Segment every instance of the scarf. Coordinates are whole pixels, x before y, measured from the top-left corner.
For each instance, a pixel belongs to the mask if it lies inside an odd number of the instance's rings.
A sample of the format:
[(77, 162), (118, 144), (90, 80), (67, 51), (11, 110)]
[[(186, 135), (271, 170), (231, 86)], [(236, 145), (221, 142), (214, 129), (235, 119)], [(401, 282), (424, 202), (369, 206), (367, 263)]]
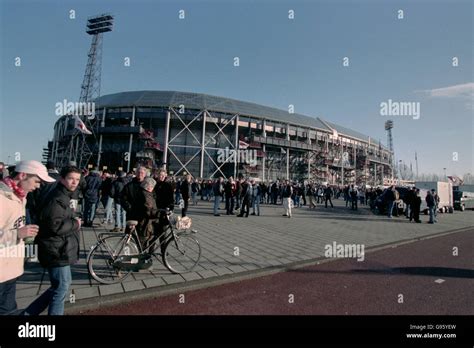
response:
[(23, 189), (19, 187), (11, 177), (6, 177), (3, 181), (14, 193), (18, 198), (23, 201), (27, 194), (26, 193)]

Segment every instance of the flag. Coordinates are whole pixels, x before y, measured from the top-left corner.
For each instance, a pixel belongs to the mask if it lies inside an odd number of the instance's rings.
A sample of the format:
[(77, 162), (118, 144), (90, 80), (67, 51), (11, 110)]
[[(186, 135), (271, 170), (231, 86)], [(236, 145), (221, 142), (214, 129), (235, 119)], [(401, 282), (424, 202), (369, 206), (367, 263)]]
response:
[(247, 149), (249, 146), (249, 144), (241, 140), (239, 140), (239, 149)]
[(75, 121), (74, 128), (78, 129), (81, 133), (89, 135), (93, 134), (92, 133), (91, 131), (87, 129), (86, 125), (84, 123), (79, 117), (78, 115), (74, 115), (74, 116)]
[(286, 154), (286, 150), (285, 152), (284, 148), (281, 148), (281, 152), (282, 154)]

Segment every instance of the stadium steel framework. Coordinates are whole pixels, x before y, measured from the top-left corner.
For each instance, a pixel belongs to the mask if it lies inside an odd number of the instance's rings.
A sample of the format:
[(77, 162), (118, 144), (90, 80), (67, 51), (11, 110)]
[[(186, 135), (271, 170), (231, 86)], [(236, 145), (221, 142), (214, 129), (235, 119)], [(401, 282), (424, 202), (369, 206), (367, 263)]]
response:
[[(370, 137), (319, 118), (310, 117), (252, 103), (202, 94), (170, 91), (137, 91), (106, 95), (96, 99), (96, 114), (99, 118), (95, 124), (94, 134), (101, 135), (102, 142), (98, 144), (89, 144), (94, 154), (88, 163), (89, 167), (97, 167), (111, 171), (121, 169), (129, 171), (140, 163), (152, 167), (165, 167), (173, 176), (188, 173), (199, 178), (227, 177), (241, 174), (268, 181), (279, 179), (301, 180), (306, 179), (333, 184), (359, 184), (378, 185), (391, 178), (393, 153), (379, 142)], [(51, 155), (53, 161), (58, 164), (64, 163), (66, 144), (74, 129), (73, 119), (64, 116), (55, 123)], [(243, 150), (242, 143), (250, 151), (255, 151), (257, 162), (252, 164), (233, 161), (218, 161), (220, 153), (225, 150)]]

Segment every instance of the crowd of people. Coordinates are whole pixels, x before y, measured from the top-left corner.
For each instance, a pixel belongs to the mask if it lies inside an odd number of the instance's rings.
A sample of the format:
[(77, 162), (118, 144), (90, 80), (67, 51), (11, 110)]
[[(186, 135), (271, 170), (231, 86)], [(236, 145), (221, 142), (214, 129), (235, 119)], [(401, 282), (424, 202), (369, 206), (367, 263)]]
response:
[[(153, 236), (163, 237), (168, 221), (164, 212), (180, 206), (182, 218), (187, 215), (189, 204), (198, 205), (200, 201), (213, 201), (213, 216), (220, 216), (221, 204), (224, 204), (225, 214), (240, 217), (261, 216), (260, 204), (283, 205), (283, 216), (292, 218), (292, 209), (307, 206), (310, 210), (316, 208), (318, 204), (333, 208), (332, 199), (344, 198), (346, 206), (353, 210), (358, 210), (358, 204), (367, 205), (374, 210), (386, 207), (389, 218), (398, 213), (399, 192), (393, 186), (383, 190), (379, 188), (359, 188), (355, 185), (339, 186), (323, 185), (311, 181), (305, 182), (278, 180), (268, 183), (245, 177), (241, 175), (237, 178), (206, 180), (186, 175), (180, 178), (168, 177), (165, 169), (152, 170), (140, 166), (133, 172), (126, 173), (122, 171), (114, 173), (80, 170), (73, 162), (58, 171), (52, 162), (46, 166), (36, 161), (23, 161), (8, 169), (0, 162), (0, 246), (4, 256), (0, 256), (0, 314), (38, 315), (47, 308), (50, 315), (61, 315), (64, 311), (64, 301), (71, 283), (71, 265), (77, 262), (79, 256), (80, 236), (79, 232), (82, 226), (93, 226), (99, 204), (103, 204), (104, 217), (100, 224), (114, 226), (111, 231), (117, 232), (124, 231), (127, 220), (136, 220), (139, 239), (144, 248)], [(43, 294), (25, 309), (18, 313), (15, 299), (16, 281), (23, 272), (24, 257), (20, 251), (25, 248), (25, 242), (38, 245), (38, 261), (48, 272), (51, 285)], [(419, 223), (421, 199), (420, 190), (414, 187), (404, 197), (406, 218)], [(429, 224), (437, 222), (438, 195), (433, 189), (425, 198), (430, 214)]]

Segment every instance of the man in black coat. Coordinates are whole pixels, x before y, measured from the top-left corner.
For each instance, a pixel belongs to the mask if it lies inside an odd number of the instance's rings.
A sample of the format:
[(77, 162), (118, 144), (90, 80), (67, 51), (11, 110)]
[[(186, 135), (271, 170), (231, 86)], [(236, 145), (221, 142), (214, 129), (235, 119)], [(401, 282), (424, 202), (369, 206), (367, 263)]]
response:
[(250, 192), (250, 187), (249, 183), (247, 179), (241, 179), (241, 191), (240, 195), (241, 199), (241, 207), (239, 215), (236, 216), (241, 217), (245, 215), (248, 219), (250, 207), (250, 201), (251, 197)]
[(136, 177), (132, 179), (129, 183), (125, 185), (122, 191), (120, 196), (120, 200), (122, 208), (126, 211), (127, 220), (139, 220), (142, 215), (141, 207), (139, 203), (142, 202), (143, 197), (142, 192), (141, 184), (146, 176), (147, 172), (145, 167), (139, 166), (136, 170)]
[(224, 186), (225, 202), (226, 211), (226, 215), (234, 215), (233, 211), (235, 202), (234, 195), (235, 189), (236, 191), (236, 186), (233, 177), (231, 176), (225, 184)]
[(78, 261), (80, 241), (79, 232), (81, 225), (80, 219), (74, 216), (74, 212), (70, 205), (73, 195), (79, 184), (81, 172), (77, 167), (64, 167), (61, 172), (61, 178), (57, 185), (50, 194), (38, 216), (39, 226), (39, 232), (35, 240), (38, 247), (38, 258), (41, 265), (48, 270), (51, 286), (37, 299), (25, 309), (25, 314), (32, 315), (38, 315), (48, 307), (48, 315), (64, 315), (64, 301), (68, 293), (72, 278), (70, 266)]
[[(158, 173), (157, 178), (155, 178), (157, 182), (154, 191), (156, 195), (156, 203), (157, 209), (167, 209), (174, 210), (174, 205), (173, 188), (170, 182), (166, 180), (167, 175), (166, 170), (162, 169)], [(163, 234), (166, 230), (169, 224), (165, 213), (161, 211), (157, 214), (159, 214), (159, 222), (156, 228), (155, 233), (162, 236), (159, 238), (162, 254), (164, 251), (164, 244), (163, 244), (165, 235)]]
[[(420, 191), (421, 190), (413, 188), (415, 189), (415, 194), (413, 198), (413, 202), (411, 210), (411, 214), (413, 215), (413, 218), (416, 223), (421, 223), (420, 216), (420, 212), (421, 202), (422, 202), (420, 194)], [(410, 220), (411, 222), (411, 217)]]

